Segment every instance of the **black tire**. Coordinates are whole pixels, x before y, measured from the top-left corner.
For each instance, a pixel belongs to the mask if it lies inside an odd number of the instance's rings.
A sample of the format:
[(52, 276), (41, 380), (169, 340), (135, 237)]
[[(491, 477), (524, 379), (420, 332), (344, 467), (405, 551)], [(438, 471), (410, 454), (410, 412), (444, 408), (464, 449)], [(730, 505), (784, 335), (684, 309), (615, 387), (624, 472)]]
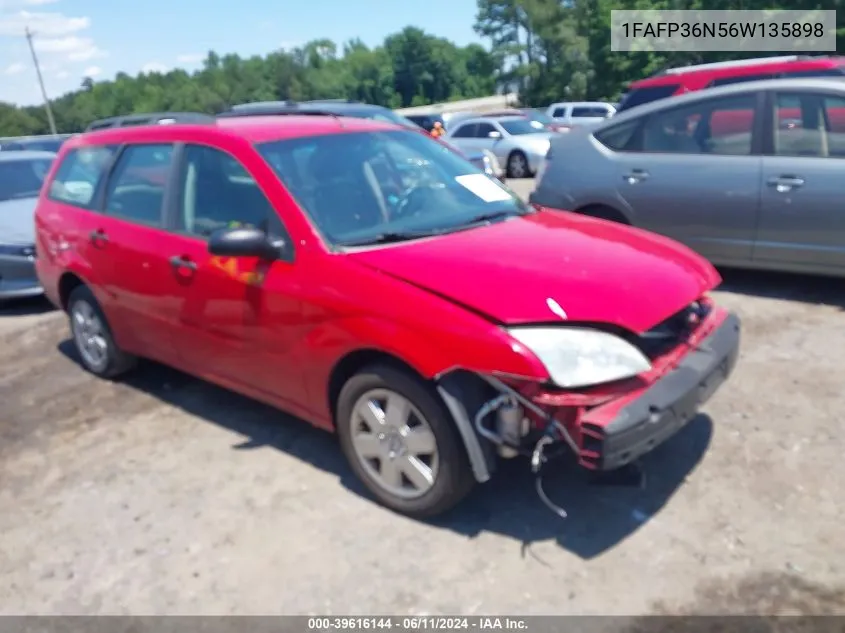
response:
[(577, 211), (579, 213), (591, 217), (621, 224), (630, 225), (626, 218), (618, 211), (610, 207), (601, 205), (586, 207)]
[[(506, 172), (507, 178), (529, 178), (533, 176), (526, 156), (522, 151), (516, 150), (509, 154), (506, 164)], [(525, 173), (522, 175), (515, 174), (514, 169), (514, 161), (521, 160), (525, 167)]]
[[(436, 392), (430, 385), (407, 371), (384, 364), (377, 364), (366, 367), (351, 377), (341, 389), (336, 409), (336, 427), (342, 449), (352, 469), (374, 497), (383, 505), (399, 513), (416, 518), (426, 518), (441, 514), (451, 509), (467, 496), (476, 483), (460, 434), (445, 406)], [(375, 481), (359, 461), (352, 444), (353, 405), (366, 393), (375, 389), (381, 389), (393, 391), (411, 402), (423, 416), (434, 435), (439, 456), (439, 468), (432, 487), (419, 498), (408, 499), (392, 494)]]
[[(67, 305), (67, 310), (72, 338), (82, 366), (89, 372), (102, 378), (111, 379), (115, 378), (126, 373), (135, 367), (137, 363), (137, 357), (123, 351), (115, 343), (110, 327), (103, 311), (91, 290), (86, 285), (80, 285), (71, 292)], [(105, 343), (105, 361), (101, 364), (92, 364), (81, 348), (74, 324), (74, 316), (77, 310), (82, 308), (83, 303), (89, 306), (101, 324), (101, 330), (100, 334)]]

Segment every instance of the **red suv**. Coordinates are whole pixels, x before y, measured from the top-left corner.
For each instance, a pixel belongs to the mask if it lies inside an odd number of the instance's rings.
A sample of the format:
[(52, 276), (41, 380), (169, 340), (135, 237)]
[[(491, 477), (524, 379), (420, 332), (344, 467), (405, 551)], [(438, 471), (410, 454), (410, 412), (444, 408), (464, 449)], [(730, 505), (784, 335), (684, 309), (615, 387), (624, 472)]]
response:
[(822, 76), (845, 77), (845, 57), (818, 57), (794, 55), (792, 56), (757, 58), (688, 66), (669, 69), (651, 77), (633, 82), (621, 100), (617, 112), (623, 111), (633, 107), (675, 95), (717, 86), (750, 81), (787, 77), (818, 77)]
[(571, 450), (586, 469), (610, 470), (633, 461), (675, 432), (730, 374), (739, 350), (739, 321), (707, 298), (721, 278), (707, 261), (671, 240), (619, 225), (529, 205), (432, 138), (388, 123), (340, 117), (291, 115), (224, 118), (208, 123), (114, 129), (84, 134), (66, 142), (47, 179), (36, 211), (37, 273), (49, 299), (68, 312), (72, 337), (84, 368), (108, 379), (132, 369), (138, 357), (150, 358), (289, 411), (336, 434), (353, 470), (384, 505), (415, 517), (435, 514), (455, 505), (477, 482), (487, 481), (500, 458), (531, 454), (538, 469), (548, 444)]

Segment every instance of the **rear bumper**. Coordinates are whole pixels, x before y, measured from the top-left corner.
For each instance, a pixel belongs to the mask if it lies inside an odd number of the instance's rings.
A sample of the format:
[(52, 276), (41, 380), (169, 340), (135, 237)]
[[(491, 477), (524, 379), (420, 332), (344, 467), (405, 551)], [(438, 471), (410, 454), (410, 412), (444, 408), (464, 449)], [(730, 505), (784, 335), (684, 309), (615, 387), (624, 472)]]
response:
[(683, 357), (678, 366), (630, 401), (620, 405), (617, 400), (587, 411), (582, 420), (582, 465), (595, 470), (613, 470), (633, 461), (668, 439), (696, 415), (699, 406), (708, 400), (733, 371), (738, 357), (740, 344), (740, 320), (735, 314), (727, 314), (726, 318), (698, 346)]
[(0, 255), (0, 299), (11, 299), (37, 296), (44, 293), (36, 274), (33, 259), (21, 257)]

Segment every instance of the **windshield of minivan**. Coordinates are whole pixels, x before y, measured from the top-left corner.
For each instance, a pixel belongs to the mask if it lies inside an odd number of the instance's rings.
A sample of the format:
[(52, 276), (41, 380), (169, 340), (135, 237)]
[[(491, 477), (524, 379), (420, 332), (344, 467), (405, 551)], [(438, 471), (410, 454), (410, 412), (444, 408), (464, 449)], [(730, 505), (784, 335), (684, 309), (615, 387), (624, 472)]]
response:
[(52, 163), (52, 159), (34, 159), (6, 160), (0, 161), (0, 201), (38, 196), (45, 177)]
[(338, 246), (360, 246), (412, 239), (464, 229), (530, 212), (529, 208), (514, 194), (450, 149), (424, 135), (410, 131), (391, 130), (378, 132), (354, 132), (289, 139), (259, 144), (258, 149), (326, 239)]
[(544, 132), (545, 128), (542, 123), (523, 118), (518, 119), (502, 120), (498, 123), (511, 135), (519, 135), (534, 134)]

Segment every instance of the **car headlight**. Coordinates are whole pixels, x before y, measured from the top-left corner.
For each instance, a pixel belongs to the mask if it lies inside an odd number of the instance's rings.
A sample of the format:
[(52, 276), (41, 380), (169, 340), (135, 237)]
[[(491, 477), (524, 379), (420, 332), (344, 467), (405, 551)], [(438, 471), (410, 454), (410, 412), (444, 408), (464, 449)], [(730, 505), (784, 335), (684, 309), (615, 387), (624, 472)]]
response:
[(0, 244), (0, 255), (23, 257), (33, 257), (35, 253), (35, 249), (33, 245), (7, 244)]
[(634, 376), (650, 369), (652, 364), (637, 348), (617, 336), (596, 330), (576, 327), (519, 327), (507, 329), (509, 334), (536, 355), (546, 368), (553, 382), (560, 387), (569, 388), (583, 387), (610, 382)]

